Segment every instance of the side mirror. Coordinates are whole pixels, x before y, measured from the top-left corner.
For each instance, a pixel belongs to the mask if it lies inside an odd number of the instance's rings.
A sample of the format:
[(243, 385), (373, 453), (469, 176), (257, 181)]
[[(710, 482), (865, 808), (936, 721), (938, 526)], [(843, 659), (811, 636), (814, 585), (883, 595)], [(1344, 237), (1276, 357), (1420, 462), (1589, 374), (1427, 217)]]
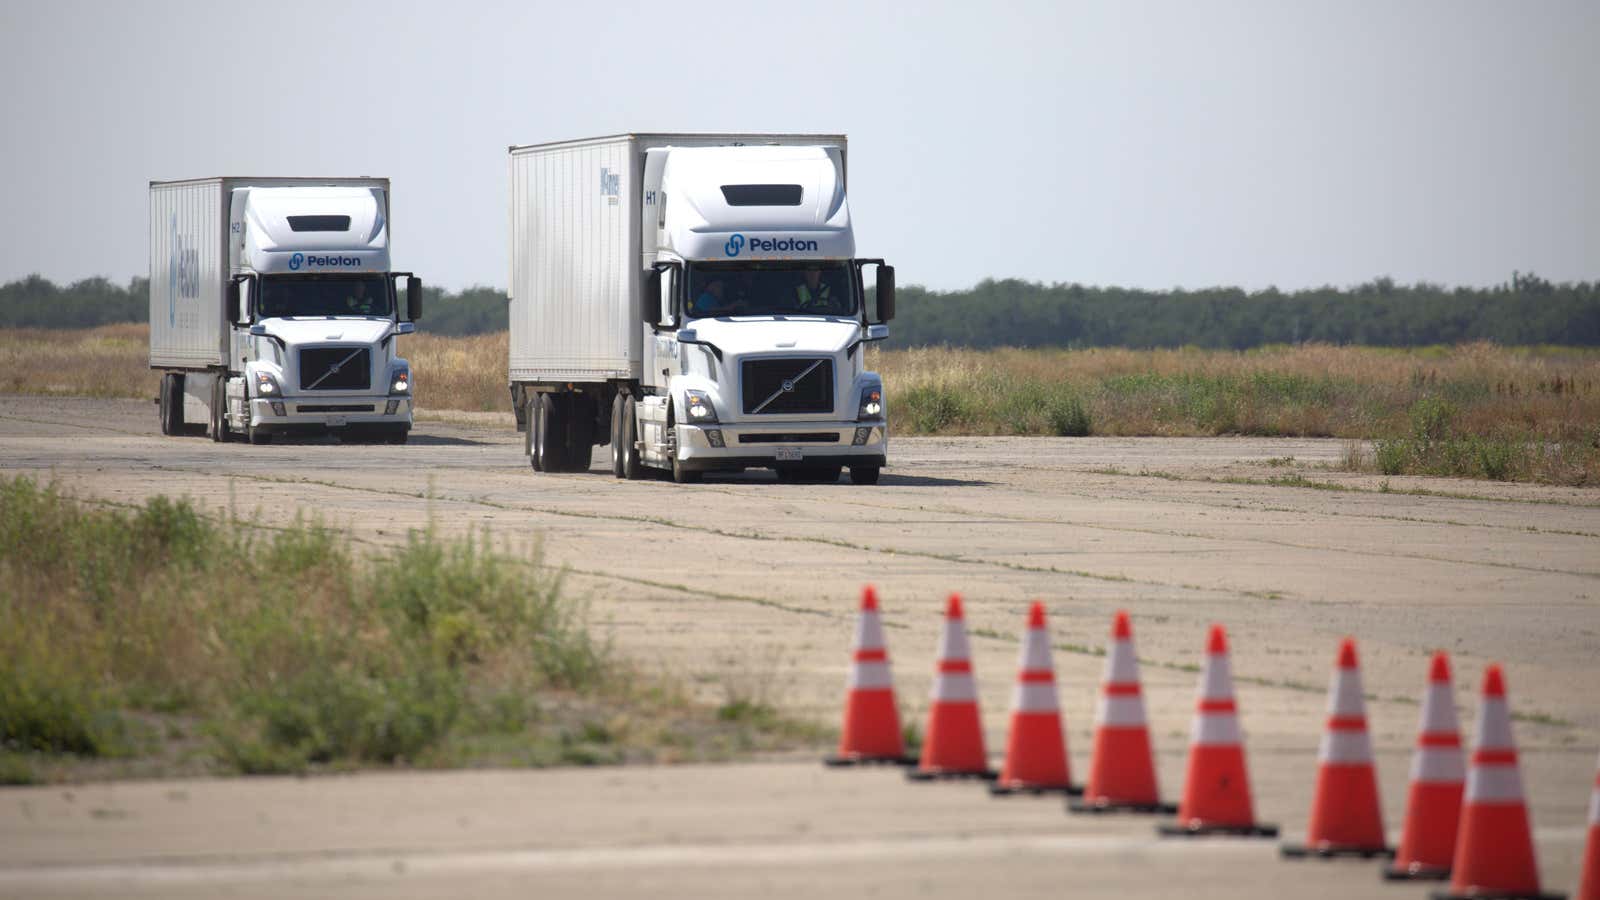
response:
[(226, 292), (226, 316), (230, 325), (238, 323), (240, 319), (241, 307), (241, 294), (240, 281), (235, 279), (228, 282)]
[(881, 265), (877, 268), (876, 279), (876, 301), (878, 318), (880, 322), (885, 323), (894, 319), (895, 283), (895, 272), (893, 267), (888, 265)]
[(677, 334), (677, 342), (684, 344), (693, 344), (698, 342), (698, 337), (697, 332), (693, 329), (682, 329)]
[(407, 307), (407, 318), (414, 322), (422, 317), (423, 304), (422, 297), (422, 282), (419, 277), (411, 276), (406, 279)]
[(889, 332), (888, 326), (880, 323), (868, 326), (866, 341), (879, 341), (887, 339)]
[(414, 323), (408, 321), (406, 322), (401, 322), (396, 325), (395, 332), (398, 335), (407, 335), (412, 334), (416, 331), (416, 327)]
[(248, 333), (252, 336), (267, 336), (268, 332), (265, 325), (258, 323), (251, 326)]
[(642, 321), (653, 328), (658, 328), (660, 324), (660, 302), (662, 269), (652, 268), (644, 271), (645, 288), (643, 292), (642, 305)]

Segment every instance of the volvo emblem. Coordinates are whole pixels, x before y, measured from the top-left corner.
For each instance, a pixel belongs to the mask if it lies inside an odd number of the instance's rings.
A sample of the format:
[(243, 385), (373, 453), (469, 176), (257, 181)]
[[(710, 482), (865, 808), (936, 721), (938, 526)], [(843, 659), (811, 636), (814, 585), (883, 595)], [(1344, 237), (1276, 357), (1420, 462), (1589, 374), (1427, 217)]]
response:
[(782, 390), (786, 393), (792, 393), (794, 390), (794, 380), (784, 380), (782, 384)]

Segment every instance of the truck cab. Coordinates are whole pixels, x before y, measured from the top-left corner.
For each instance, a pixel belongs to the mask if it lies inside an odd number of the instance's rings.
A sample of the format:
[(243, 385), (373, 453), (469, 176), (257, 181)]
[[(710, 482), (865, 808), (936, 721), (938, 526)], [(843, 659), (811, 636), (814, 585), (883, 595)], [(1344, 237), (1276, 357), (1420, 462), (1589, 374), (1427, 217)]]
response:
[[(160, 401), (163, 432), (172, 433), (203, 415), (209, 434), (218, 441), (236, 434), (264, 444), (277, 435), (333, 433), (344, 439), (380, 439), (403, 444), (411, 430), (413, 385), (409, 362), (398, 354), (397, 337), (412, 333), (421, 312), (421, 281), (390, 266), (387, 181), (354, 178), (329, 184), (297, 179), (221, 179), (216, 189), (185, 198), (152, 185), (152, 211), (168, 206), (174, 253), (205, 242), (179, 232), (203, 233), (223, 225), (223, 251), (212, 266), (198, 250), (187, 274), (181, 261), (174, 264), (164, 283), (152, 265), (152, 365), (165, 370)], [(404, 305), (397, 285), (404, 281)], [(221, 208), (210, 216), (210, 202)]]
[[(846, 141), (843, 135), (628, 134), (512, 148), (512, 225), (509, 387), (530, 463), (539, 472), (587, 470), (593, 445), (609, 445), (613, 475), (642, 478), (651, 468), (668, 472), (679, 482), (697, 481), (706, 473), (771, 468), (781, 480), (834, 481), (846, 468), (856, 484), (874, 484), (887, 461), (888, 419), (881, 377), (865, 365), (866, 346), (887, 336), (894, 308), (894, 270), (879, 259), (858, 259), (846, 188)], [(876, 291), (865, 290), (869, 271)]]
[(845, 466), (857, 482), (874, 482), (887, 457), (887, 428), (881, 376), (865, 369), (865, 344), (887, 337), (887, 325), (871, 322), (861, 275), (867, 265), (877, 268), (880, 320), (892, 315), (892, 271), (877, 261), (858, 261), (844, 185), (842, 153), (834, 147), (749, 146), (658, 149), (646, 153), (644, 194), (659, 205), (655, 259), (646, 280), (644, 396), (637, 402), (638, 451), (644, 464), (685, 474), (768, 466), (781, 476), (833, 480)]

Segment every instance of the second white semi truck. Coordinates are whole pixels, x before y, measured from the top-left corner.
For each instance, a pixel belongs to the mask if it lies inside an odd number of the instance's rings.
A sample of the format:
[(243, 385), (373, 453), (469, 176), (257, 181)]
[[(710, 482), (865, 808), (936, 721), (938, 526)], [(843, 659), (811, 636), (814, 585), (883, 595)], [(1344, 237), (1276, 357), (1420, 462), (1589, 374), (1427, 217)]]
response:
[[(264, 444), (277, 435), (332, 432), (343, 439), (406, 442), (411, 427), (414, 386), (408, 361), (398, 355), (396, 337), (412, 333), (421, 314), (421, 281), (409, 273), (391, 271), (389, 182), (387, 178), (215, 178), (150, 183), (150, 366), (162, 373), (157, 403), (162, 434), (177, 434), (200, 422), (216, 442), (236, 435)], [(405, 282), (403, 305), (396, 286)]]
[[(783, 480), (835, 481), (846, 467), (854, 484), (875, 484), (887, 459), (888, 423), (881, 376), (865, 367), (865, 347), (886, 337), (894, 306), (894, 270), (879, 259), (857, 259), (847, 197), (845, 135), (779, 134), (626, 134), (511, 148), (511, 240), (509, 388), (532, 468), (545, 472), (587, 470), (594, 445), (610, 445), (612, 472), (619, 478), (640, 478), (648, 467), (668, 471), (677, 482), (698, 481), (704, 472), (770, 468)], [(872, 268), (876, 295), (870, 311), (862, 271)]]

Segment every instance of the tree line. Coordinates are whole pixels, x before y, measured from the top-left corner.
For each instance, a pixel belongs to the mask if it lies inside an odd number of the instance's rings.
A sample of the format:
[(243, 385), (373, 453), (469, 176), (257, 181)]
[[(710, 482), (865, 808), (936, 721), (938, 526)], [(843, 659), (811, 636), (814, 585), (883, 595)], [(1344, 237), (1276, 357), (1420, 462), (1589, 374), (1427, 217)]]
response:
[[(990, 278), (966, 290), (934, 291), (912, 285), (899, 289), (891, 345), (1137, 347), (1192, 346), (1241, 349), (1267, 344), (1315, 342), (1388, 346), (1407, 346), (1487, 340), (1510, 345), (1541, 344), (1600, 346), (1600, 282), (1553, 283), (1530, 274), (1514, 273), (1509, 282), (1486, 288), (1447, 287), (1426, 283), (1400, 285), (1385, 277), (1347, 288), (1325, 287), (1285, 292), (1272, 288), (1251, 292), (1237, 288), (1155, 291)], [(122, 286), (103, 278), (88, 278), (62, 287), (37, 275), (0, 285), (0, 327), (78, 328), (117, 322), (143, 322), (148, 317), (147, 278), (135, 277)], [(507, 327), (507, 300), (503, 290), (475, 286), (456, 293), (428, 287), (421, 329), (446, 336), (502, 331)]]

